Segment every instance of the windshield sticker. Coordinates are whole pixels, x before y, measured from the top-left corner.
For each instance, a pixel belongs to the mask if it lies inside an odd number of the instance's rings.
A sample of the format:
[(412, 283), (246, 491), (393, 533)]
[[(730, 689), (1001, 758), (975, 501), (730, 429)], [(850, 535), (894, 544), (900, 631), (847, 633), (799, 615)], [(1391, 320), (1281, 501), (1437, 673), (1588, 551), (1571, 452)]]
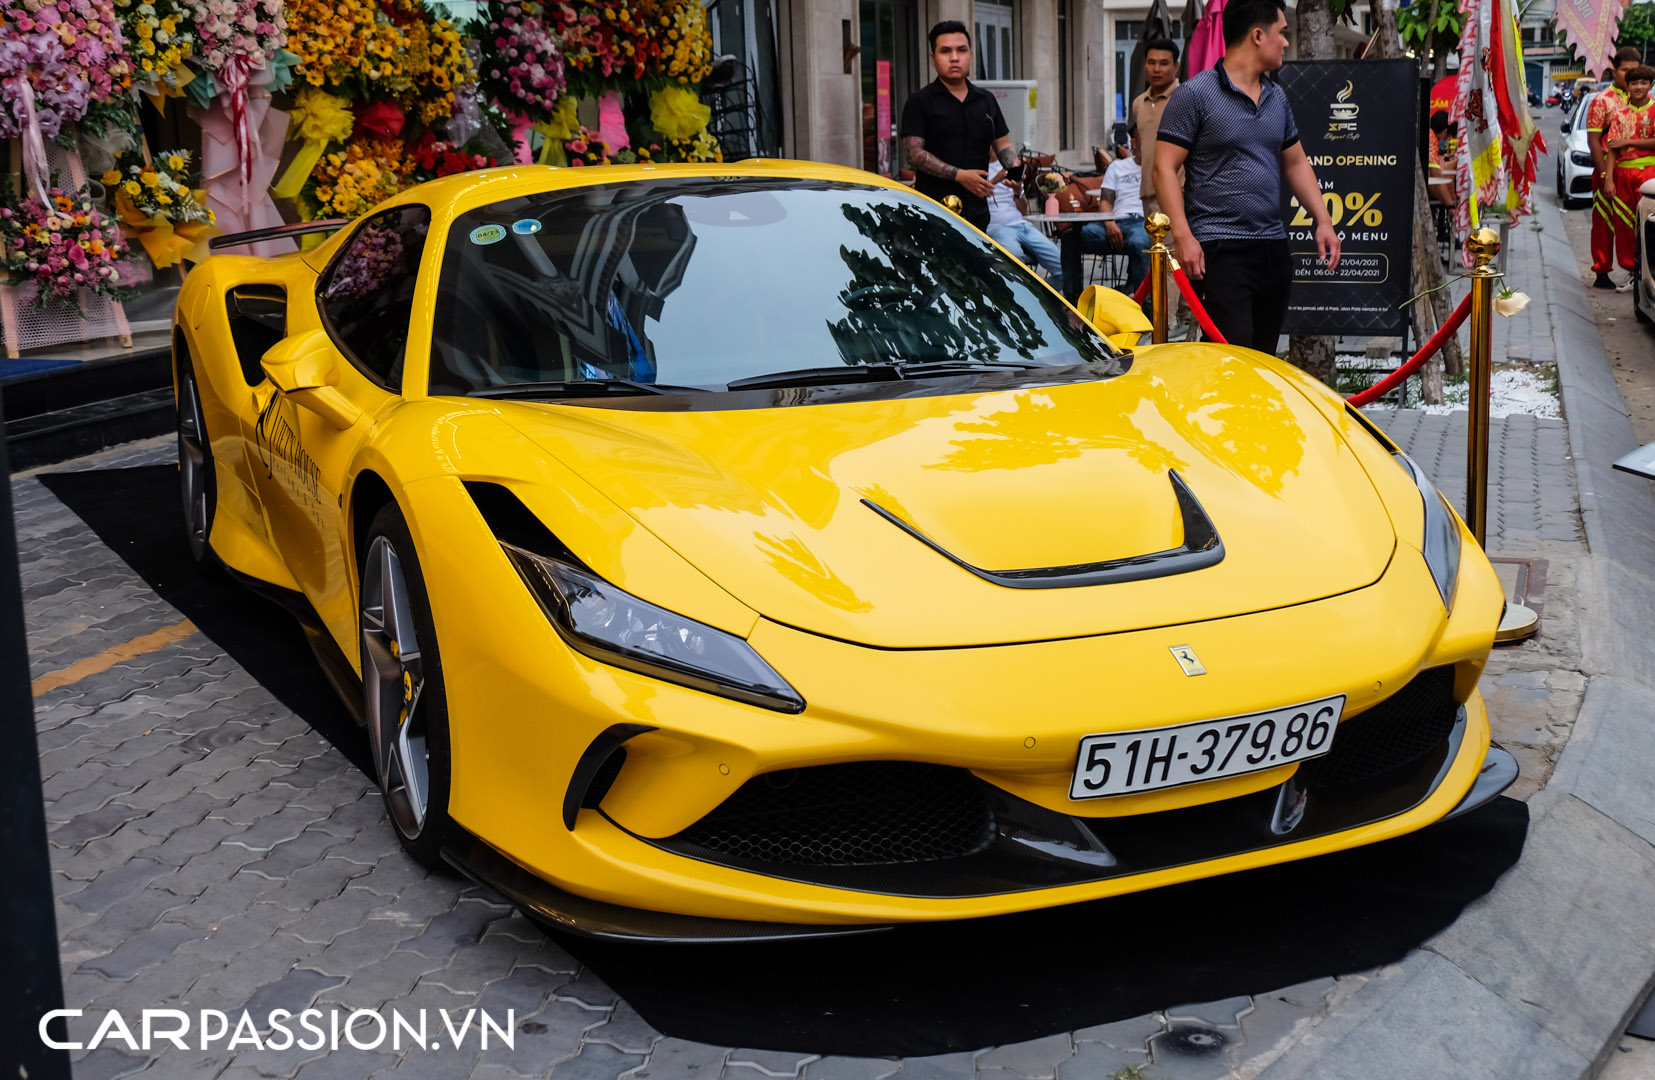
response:
[(530, 218), (516, 220), (511, 227), (513, 233), (520, 235), (533, 235), (541, 230), (542, 224), (538, 219)]
[(469, 235), (472, 243), (481, 246), (491, 245), (504, 239), (507, 234), (505, 227), (497, 224), (489, 224), (475, 227)]

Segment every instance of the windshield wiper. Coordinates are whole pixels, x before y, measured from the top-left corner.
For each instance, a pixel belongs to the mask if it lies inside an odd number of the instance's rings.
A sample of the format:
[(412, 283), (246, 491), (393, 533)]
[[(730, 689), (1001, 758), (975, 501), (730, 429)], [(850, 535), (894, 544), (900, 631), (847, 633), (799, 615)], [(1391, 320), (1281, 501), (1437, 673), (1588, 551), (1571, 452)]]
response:
[(940, 360), (915, 363), (894, 362), (873, 364), (859, 364), (804, 368), (764, 374), (735, 380), (728, 383), (726, 389), (735, 390), (882, 381), (898, 381), (918, 377), (972, 373), (986, 369), (1022, 370), (1035, 365), (1000, 361)]
[(471, 391), (468, 396), (499, 399), (556, 397), (560, 396), (581, 397), (614, 394), (664, 394), (674, 392), (696, 392), (698, 388), (676, 386), (669, 384), (654, 384), (622, 379), (575, 379), (569, 380), (518, 383), (481, 388)]
[(728, 390), (734, 390), (876, 381), (896, 381), (902, 378), (898, 365), (889, 363), (875, 364), (839, 365), (795, 369), (769, 373), (733, 380), (726, 384)]

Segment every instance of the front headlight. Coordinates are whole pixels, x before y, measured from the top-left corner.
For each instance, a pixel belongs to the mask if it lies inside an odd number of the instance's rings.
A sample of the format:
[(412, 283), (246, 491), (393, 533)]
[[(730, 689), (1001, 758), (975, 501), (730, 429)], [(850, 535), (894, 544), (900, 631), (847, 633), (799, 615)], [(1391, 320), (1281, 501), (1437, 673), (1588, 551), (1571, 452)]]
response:
[(1461, 531), (1454, 513), (1423, 471), (1407, 454), (1398, 451), (1393, 455), (1411, 475), (1420, 491), (1424, 506), (1424, 527), (1421, 549), (1446, 610), (1452, 611), (1461, 554)]
[(573, 649), (602, 662), (765, 708), (794, 713), (804, 710), (804, 699), (741, 638), (660, 608), (625, 592), (582, 569), (504, 542), (500, 544), (561, 636)]
[(1593, 160), (1591, 154), (1587, 152), (1573, 151), (1570, 155), (1571, 160), (1576, 166), (1585, 167), (1593, 167)]

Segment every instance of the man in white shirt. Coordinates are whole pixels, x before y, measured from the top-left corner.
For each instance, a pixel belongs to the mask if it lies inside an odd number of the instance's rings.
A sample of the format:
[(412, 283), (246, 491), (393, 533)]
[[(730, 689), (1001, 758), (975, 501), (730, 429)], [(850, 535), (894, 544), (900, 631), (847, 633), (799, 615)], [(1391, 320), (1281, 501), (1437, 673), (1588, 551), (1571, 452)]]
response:
[(1131, 134), (1131, 153), (1112, 162), (1105, 172), (1099, 193), (1101, 210), (1122, 215), (1117, 221), (1085, 224), (1082, 230), (1082, 250), (1096, 254), (1125, 253), (1128, 259), (1128, 278), (1123, 291), (1133, 294), (1149, 271), (1148, 249), (1150, 242), (1145, 225), (1144, 208), (1141, 195), (1141, 169), (1136, 159), (1140, 144), (1135, 129)]
[(1018, 183), (1005, 176), (1001, 164), (997, 161), (990, 164), (988, 178), (994, 189), (988, 197), (989, 216), (988, 235), (1008, 251), (1030, 266), (1037, 264), (1045, 269), (1054, 288), (1063, 292), (1063, 274), (1059, 247), (1036, 227), (1025, 220), (1018, 204)]

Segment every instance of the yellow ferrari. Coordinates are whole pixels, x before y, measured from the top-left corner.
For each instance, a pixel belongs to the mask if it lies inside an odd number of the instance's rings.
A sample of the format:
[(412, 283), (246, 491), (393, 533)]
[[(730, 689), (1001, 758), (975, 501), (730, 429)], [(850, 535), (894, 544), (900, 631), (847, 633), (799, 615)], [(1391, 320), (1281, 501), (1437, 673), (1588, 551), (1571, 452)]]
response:
[(456, 865), (545, 921), (580, 933), (658, 941), (830, 934), (1067, 904), (1334, 851), (1407, 833), (1487, 801), (1516, 775), (1512, 758), (1494, 746), (1478, 681), (1503, 609), (1502, 590), (1484, 554), (1415, 463), (1323, 385), (1272, 357), (1211, 344), (1139, 345), (1146, 322), (1121, 295), (1091, 290), (1077, 310), (978, 231), (933, 202), (864, 172), (785, 161), (699, 167), (507, 168), (456, 176), (411, 189), (297, 255), (208, 258), (180, 292), (174, 341), (182, 504), (193, 554), (286, 601), (305, 620), (322, 663), (366, 726), (391, 826), (414, 859)]

